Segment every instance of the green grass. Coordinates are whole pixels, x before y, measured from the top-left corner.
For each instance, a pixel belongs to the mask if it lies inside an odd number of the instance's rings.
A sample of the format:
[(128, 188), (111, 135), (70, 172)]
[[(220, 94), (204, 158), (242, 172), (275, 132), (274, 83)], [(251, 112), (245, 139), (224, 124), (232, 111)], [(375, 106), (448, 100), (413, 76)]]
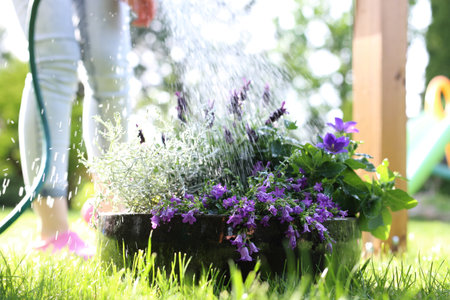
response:
[[(225, 285), (213, 275), (203, 275), (195, 281), (185, 275), (182, 260), (178, 259), (168, 268), (169, 275), (160, 270), (155, 270), (152, 257), (141, 252), (130, 267), (126, 269), (119, 269), (101, 262), (98, 258), (87, 261), (62, 253), (58, 255), (46, 255), (28, 250), (33, 238), (36, 234), (35, 217), (32, 212), (26, 212), (24, 216), (0, 237), (0, 299), (170, 299), (351, 299), (450, 299), (450, 272), (447, 257), (450, 253), (450, 224), (436, 221), (410, 220), (409, 225), (408, 252), (398, 257), (390, 255), (365, 261), (348, 276), (332, 270), (326, 270), (316, 278), (291, 276), (285, 279), (277, 279), (266, 281), (259, 279), (257, 273), (253, 273), (244, 280), (238, 271), (232, 268), (231, 283)], [(95, 232), (88, 228), (79, 218), (77, 212), (71, 212), (70, 217), (72, 228), (90, 242), (95, 242)], [(1, 218), (7, 213), (1, 212)]]

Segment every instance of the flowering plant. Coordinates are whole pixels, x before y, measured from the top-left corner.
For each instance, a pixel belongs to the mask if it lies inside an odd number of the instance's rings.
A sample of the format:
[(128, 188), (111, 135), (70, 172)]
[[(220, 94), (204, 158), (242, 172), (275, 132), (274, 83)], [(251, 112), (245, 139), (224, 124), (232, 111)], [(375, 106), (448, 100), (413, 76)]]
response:
[[(205, 138), (209, 147), (205, 148), (211, 168), (206, 168), (201, 160), (198, 143), (201, 137), (187, 139), (178, 134), (169, 139), (164, 135), (162, 145), (147, 146), (157, 150), (158, 155), (154, 158), (163, 162), (153, 169), (149, 168), (145, 172), (161, 177), (165, 176), (164, 167), (172, 162), (165, 160), (163, 149), (177, 150), (185, 162), (191, 154), (197, 159), (187, 169), (187, 173), (196, 171), (203, 180), (194, 190), (184, 186), (186, 179), (171, 185), (164, 181), (169, 188), (166, 193), (143, 195), (151, 200), (146, 208), (152, 213), (152, 226), (155, 230), (160, 224), (169, 222), (176, 214), (180, 214), (184, 223), (193, 224), (199, 214), (209, 214), (226, 215), (228, 224), (237, 232), (231, 243), (237, 247), (243, 261), (252, 261), (252, 255), (260, 250), (252, 241), (252, 234), (258, 225), (270, 226), (269, 220), (287, 224), (285, 235), (291, 247), (295, 247), (302, 234), (309, 232), (316, 234), (332, 249), (333, 240), (324, 224), (327, 220), (349, 216), (357, 217), (361, 230), (370, 232), (378, 238), (387, 239), (391, 222), (391, 211), (413, 208), (418, 202), (405, 192), (395, 188), (395, 180), (401, 176), (389, 170), (387, 159), (377, 168), (370, 161), (371, 156), (357, 152), (358, 142), (351, 139), (351, 134), (357, 131), (355, 122), (344, 122), (339, 118), (335, 118), (335, 122), (327, 124), (333, 131), (318, 137), (316, 143), (303, 143), (289, 135), (290, 131), (297, 129), (297, 124), (284, 118), (287, 113), (284, 102), (261, 122), (249, 125), (244, 117), (242, 104), (247, 98), (250, 82), (246, 82), (240, 92), (232, 92), (230, 109), (234, 116), (233, 126), (227, 127), (222, 124), (215, 124), (211, 104), (208, 111), (204, 129), (212, 135)], [(214, 162), (229, 158), (225, 152), (232, 151), (223, 145), (231, 147), (242, 157), (239, 150), (248, 149), (244, 160), (234, 160), (229, 164), (214, 165)], [(182, 124), (187, 124), (187, 101), (178, 92), (178, 118)], [(126, 164), (126, 158), (116, 153), (114, 146), (110, 156), (106, 153), (106, 160), (120, 157), (120, 165)], [(249, 171), (243, 169), (241, 173), (226, 170), (246, 163), (253, 165)], [(178, 168), (183, 167), (181, 162), (167, 171), (168, 178), (177, 177)], [(356, 172), (359, 168), (377, 176), (363, 180)], [(135, 181), (129, 170), (139, 168), (134, 161), (127, 170), (128, 181)], [(139, 130), (139, 147), (146, 147), (143, 133)], [(101, 164), (92, 164), (90, 168), (102, 175)], [(193, 143), (197, 146), (184, 152), (182, 145)], [(119, 176), (113, 171), (114, 176), (104, 177), (104, 182), (110, 182)], [(269, 91), (267, 86), (262, 98), (265, 102), (269, 96)], [(234, 134), (227, 128), (241, 128), (241, 136), (235, 129)], [(221, 133), (223, 144), (218, 143), (217, 132)], [(130, 201), (128, 207), (141, 207)], [(132, 150), (133, 156), (139, 155), (139, 151)], [(183, 127), (182, 132), (188, 132), (188, 127)], [(170, 143), (175, 143), (177, 148), (171, 148)], [(170, 160), (178, 160), (173, 156), (168, 156)], [(185, 173), (180, 178), (187, 178)]]

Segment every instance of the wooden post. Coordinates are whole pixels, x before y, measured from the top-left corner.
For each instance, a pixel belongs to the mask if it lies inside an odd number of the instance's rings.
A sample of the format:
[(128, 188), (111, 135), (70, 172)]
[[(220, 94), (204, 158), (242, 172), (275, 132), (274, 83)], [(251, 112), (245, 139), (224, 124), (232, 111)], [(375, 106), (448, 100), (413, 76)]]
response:
[[(364, 153), (368, 153), (374, 156), (373, 163), (377, 165), (385, 158), (389, 159), (391, 169), (406, 176), (406, 122), (405, 85), (405, 71), (407, 40), (407, 16), (408, 0), (356, 0), (353, 45), (353, 100), (353, 119), (357, 122), (360, 133), (355, 135), (355, 139), (364, 141), (359, 150)], [(393, 221), (388, 242), (393, 251), (406, 248), (407, 218), (407, 211), (393, 212)], [(363, 234), (363, 243), (372, 242), (375, 252), (379, 251), (382, 242), (367, 234)], [(399, 182), (397, 187), (406, 190), (406, 182)]]

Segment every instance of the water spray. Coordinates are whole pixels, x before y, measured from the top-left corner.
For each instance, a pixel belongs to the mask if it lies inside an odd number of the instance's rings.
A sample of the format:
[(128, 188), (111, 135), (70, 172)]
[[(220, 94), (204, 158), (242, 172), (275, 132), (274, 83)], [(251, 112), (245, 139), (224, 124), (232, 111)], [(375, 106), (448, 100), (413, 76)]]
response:
[(31, 204), (34, 199), (39, 193), (44, 183), (46, 174), (47, 174), (50, 168), (51, 144), (49, 126), (47, 121), (46, 112), (38, 78), (37, 73), (37, 69), (35, 59), (35, 27), (40, 0), (33, 0), (32, 3), (29, 15), (28, 39), (29, 55), (29, 62), (31, 75), (37, 103), (41, 118), (41, 122), (44, 133), (44, 141), (42, 145), (42, 159), (38, 175), (35, 179), (30, 189), (27, 189), (26, 194), (16, 206), (0, 223), (0, 235), (8, 228), (20, 217), (27, 208), (31, 207)]

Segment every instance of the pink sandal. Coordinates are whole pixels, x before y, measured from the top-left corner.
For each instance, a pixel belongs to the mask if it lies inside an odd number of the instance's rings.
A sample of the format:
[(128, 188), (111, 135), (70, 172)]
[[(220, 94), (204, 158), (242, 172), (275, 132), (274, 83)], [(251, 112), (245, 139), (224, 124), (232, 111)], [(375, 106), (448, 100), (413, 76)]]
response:
[(33, 248), (37, 250), (44, 251), (51, 249), (53, 254), (54, 253), (61, 250), (66, 249), (70, 252), (75, 254), (81, 257), (86, 260), (92, 257), (95, 253), (95, 249), (90, 246), (83, 241), (76, 233), (71, 231), (68, 231), (60, 234), (58, 234), (55, 238), (44, 241), (43, 240), (42, 244)]

